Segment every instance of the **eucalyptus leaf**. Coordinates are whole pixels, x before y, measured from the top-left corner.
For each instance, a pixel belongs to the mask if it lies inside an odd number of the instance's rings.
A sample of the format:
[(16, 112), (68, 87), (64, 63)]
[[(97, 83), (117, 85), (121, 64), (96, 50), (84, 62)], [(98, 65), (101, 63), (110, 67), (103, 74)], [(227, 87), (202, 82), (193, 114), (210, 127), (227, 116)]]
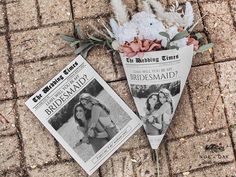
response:
[(209, 50), (210, 49), (215, 45), (212, 43), (208, 43), (210, 44), (206, 44), (200, 47), (197, 51), (197, 53), (202, 53)]
[(88, 37), (93, 40), (98, 42), (102, 42), (103, 40), (100, 39), (89, 34), (88, 33)]
[(69, 36), (65, 35), (61, 35), (61, 38), (66, 41), (69, 42), (73, 42), (77, 40), (76, 38)]
[(175, 49), (179, 50), (179, 47), (177, 46), (169, 46), (168, 50), (169, 49)]
[(74, 53), (77, 55), (81, 54), (80, 53), (91, 45), (92, 44), (89, 43), (82, 45), (78, 48), (76, 49)]
[(196, 36), (198, 40), (204, 37), (203, 36), (201, 33), (196, 33), (195, 36)]
[(162, 36), (166, 37), (166, 38), (170, 39), (170, 37), (168, 33), (164, 32), (162, 32), (158, 33)]
[(73, 47), (81, 42), (81, 41), (78, 40), (73, 42), (69, 45), (72, 47)]
[(94, 47), (96, 47), (92, 45), (88, 47), (81, 52), (82, 57), (86, 59), (87, 57), (88, 52)]
[(107, 40), (106, 42), (107, 46), (113, 50), (113, 48), (110, 42)]
[(171, 40), (172, 41), (176, 41), (184, 38), (190, 35), (189, 34), (187, 31), (182, 31), (184, 32), (180, 32), (174, 36)]

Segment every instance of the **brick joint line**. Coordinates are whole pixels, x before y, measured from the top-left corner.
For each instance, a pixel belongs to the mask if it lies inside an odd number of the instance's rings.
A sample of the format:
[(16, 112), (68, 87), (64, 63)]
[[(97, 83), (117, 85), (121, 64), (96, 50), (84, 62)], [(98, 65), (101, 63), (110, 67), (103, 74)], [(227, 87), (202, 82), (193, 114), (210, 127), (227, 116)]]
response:
[[(7, 46), (8, 58), (8, 62), (9, 66), (8, 69), (10, 82), (13, 96), (13, 98), (16, 98), (17, 96), (17, 91), (15, 86), (14, 73), (13, 60), (11, 52), (11, 48), (9, 30), (9, 23), (8, 19), (7, 14), (6, 0), (5, 0), (3, 6), (4, 18), (6, 29), (6, 34), (5, 34)], [(19, 146), (21, 160), (20, 158), (20, 165), (21, 169), (20, 173), (22, 172), (25, 177), (29, 176), (26, 170), (26, 162), (24, 154), (24, 145), (23, 141), (22, 136), (19, 119), (19, 115), (16, 102), (15, 101), (14, 107), (15, 123), (16, 128)]]
[[(222, 95), (223, 90), (221, 89), (219, 80), (219, 76), (216, 68), (216, 63), (218, 62), (215, 62), (214, 51), (214, 49), (212, 55), (212, 56), (214, 64), (214, 70), (216, 75), (217, 81), (218, 86), (221, 97), (222, 103), (224, 107), (224, 113), (226, 121), (228, 131), (231, 142), (232, 147), (234, 154), (234, 161), (236, 158), (236, 153), (233, 146), (234, 146), (233, 137), (231, 133), (228, 119), (226, 108), (224, 101), (224, 99)], [(204, 30), (206, 33), (207, 38), (210, 39), (210, 38), (209, 35), (210, 37), (208, 30), (207, 32), (206, 28), (204, 28)], [(225, 1), (228, 2), (228, 5), (230, 9), (231, 10), (230, 6), (229, 1)], [(199, 0), (197, 0), (198, 3), (200, 8), (201, 8), (200, 5)], [(203, 25), (205, 26), (205, 22), (203, 19)], [(200, 10), (201, 15), (202, 15), (202, 11)], [(232, 13), (231, 16), (232, 18)]]

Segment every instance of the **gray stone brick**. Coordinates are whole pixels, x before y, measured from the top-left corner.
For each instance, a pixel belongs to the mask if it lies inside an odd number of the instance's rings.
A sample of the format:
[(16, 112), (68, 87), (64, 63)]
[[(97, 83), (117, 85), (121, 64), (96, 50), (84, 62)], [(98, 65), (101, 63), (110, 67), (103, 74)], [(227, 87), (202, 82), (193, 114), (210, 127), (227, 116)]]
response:
[[(221, 130), (216, 132), (192, 137), (184, 140), (181, 140), (168, 143), (168, 148), (170, 160), (171, 165), (173, 173), (181, 173), (192, 170), (208, 166), (219, 163), (226, 162), (230, 162), (234, 160), (234, 156), (231, 141), (227, 130)], [(216, 148), (209, 148), (214, 147)]]
[(39, 121), (30, 111), (26, 106), (24, 103), (25, 103), (26, 99), (21, 99), (17, 101), (18, 105), (18, 106), (20, 125), (23, 139), (26, 162), (26, 165), (32, 167), (39, 165), (42, 165), (50, 161), (54, 161), (57, 160), (56, 155), (56, 149), (54, 140), (50, 133), (47, 130)]

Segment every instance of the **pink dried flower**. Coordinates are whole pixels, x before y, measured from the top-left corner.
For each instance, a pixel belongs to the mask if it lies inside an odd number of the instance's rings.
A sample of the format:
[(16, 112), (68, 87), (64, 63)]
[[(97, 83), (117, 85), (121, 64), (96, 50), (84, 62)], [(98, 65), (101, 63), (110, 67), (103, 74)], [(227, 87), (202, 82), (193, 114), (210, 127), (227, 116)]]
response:
[(199, 41), (191, 37), (188, 37), (187, 44), (188, 45), (192, 45), (192, 43), (194, 47), (194, 51), (197, 51), (199, 48)]
[(126, 56), (129, 57), (135, 57), (133, 56), (138, 55), (139, 57), (143, 57), (144, 52), (155, 51), (160, 50), (162, 48), (161, 43), (161, 41), (153, 40), (155, 41), (145, 39), (143, 40), (138, 39), (140, 38), (135, 38), (134, 40), (130, 42), (126, 42), (124, 45), (120, 46), (119, 51), (125, 53)]

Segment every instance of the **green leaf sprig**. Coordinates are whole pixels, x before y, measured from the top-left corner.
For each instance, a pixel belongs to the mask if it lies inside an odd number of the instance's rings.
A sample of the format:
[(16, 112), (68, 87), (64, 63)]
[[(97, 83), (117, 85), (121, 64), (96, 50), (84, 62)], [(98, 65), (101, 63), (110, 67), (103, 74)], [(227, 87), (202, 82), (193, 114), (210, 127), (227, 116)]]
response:
[(159, 34), (167, 38), (167, 44), (166, 49), (177, 49), (178, 51), (179, 47), (173, 45), (169, 45), (171, 44), (171, 42), (179, 40), (189, 36), (190, 34), (186, 31), (182, 31), (184, 32), (180, 32), (177, 34), (171, 39), (168, 33), (166, 32), (160, 32)]
[(92, 35), (88, 34), (87, 33), (88, 38), (84, 39), (82, 39), (81, 34), (82, 34), (79, 26), (76, 27), (76, 32), (78, 37), (69, 36), (67, 35), (61, 35), (61, 38), (69, 43), (71, 47), (75, 47), (75, 52), (74, 50), (75, 55), (81, 55), (85, 58), (86, 58), (89, 51), (93, 48), (97, 46), (101, 46), (106, 47), (110, 50), (114, 50), (112, 47), (112, 39), (107, 37), (96, 37)]

